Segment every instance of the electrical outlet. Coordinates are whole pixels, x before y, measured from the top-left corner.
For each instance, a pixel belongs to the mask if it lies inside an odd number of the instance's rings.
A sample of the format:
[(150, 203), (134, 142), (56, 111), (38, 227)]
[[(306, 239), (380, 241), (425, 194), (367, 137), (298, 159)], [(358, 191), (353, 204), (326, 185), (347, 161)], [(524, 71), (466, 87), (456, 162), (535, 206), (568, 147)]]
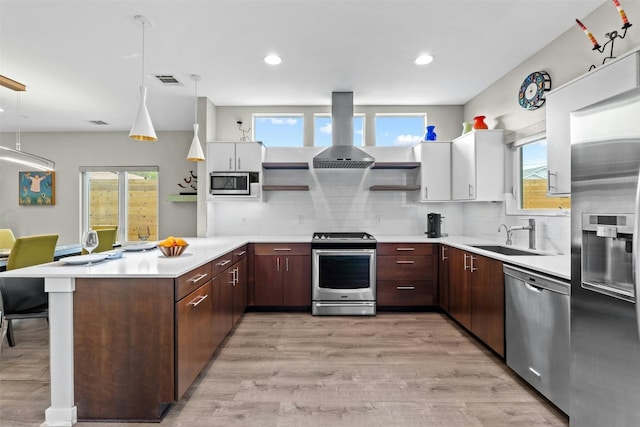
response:
[(303, 215), (297, 215), (297, 220), (298, 224), (302, 224), (304, 223), (304, 219)]

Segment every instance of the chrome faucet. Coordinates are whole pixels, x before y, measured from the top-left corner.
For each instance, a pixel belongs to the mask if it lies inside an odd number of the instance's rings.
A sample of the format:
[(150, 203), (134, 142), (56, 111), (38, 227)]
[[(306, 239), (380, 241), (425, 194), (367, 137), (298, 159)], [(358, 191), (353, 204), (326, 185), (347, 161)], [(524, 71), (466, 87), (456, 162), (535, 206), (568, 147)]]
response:
[(507, 225), (503, 223), (504, 224), (500, 224), (498, 231), (499, 233), (502, 227), (504, 227), (507, 235), (506, 241), (506, 245), (512, 245), (512, 238), (511, 240), (512, 234), (512, 230)]
[(531, 218), (530, 217), (528, 226), (512, 226), (508, 227), (504, 224), (501, 224), (498, 231), (500, 231), (501, 227), (504, 226), (506, 230), (507, 234), (507, 238), (506, 242), (507, 246), (512, 244), (511, 236), (513, 231), (518, 230), (529, 230), (529, 249), (536, 249), (536, 239), (535, 234), (536, 228), (535, 219)]

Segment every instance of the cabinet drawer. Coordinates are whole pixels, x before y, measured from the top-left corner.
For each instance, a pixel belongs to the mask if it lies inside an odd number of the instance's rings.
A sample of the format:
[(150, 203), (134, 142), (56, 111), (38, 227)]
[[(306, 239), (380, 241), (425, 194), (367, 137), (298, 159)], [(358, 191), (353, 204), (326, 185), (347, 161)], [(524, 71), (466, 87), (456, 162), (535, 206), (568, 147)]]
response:
[(207, 263), (177, 278), (175, 282), (175, 301), (178, 301), (213, 278), (211, 263)]
[(391, 280), (379, 280), (377, 283), (377, 304), (380, 306), (423, 306), (435, 304), (435, 287), (433, 281), (427, 280), (413, 281)]
[(433, 257), (425, 256), (405, 256), (377, 256), (377, 278), (380, 280), (426, 280), (431, 279), (434, 271), (433, 262)]
[(233, 252), (229, 252), (224, 255), (213, 260), (211, 264), (212, 264), (212, 273), (214, 277), (221, 273), (233, 264)]
[(246, 245), (232, 251), (232, 264), (234, 264), (242, 259), (247, 257), (248, 250), (248, 246)]
[(377, 246), (377, 255), (398, 255), (402, 254), (411, 255), (433, 255), (433, 244), (413, 243), (379, 243)]
[(311, 255), (311, 248), (310, 244), (304, 243), (259, 243), (255, 245), (255, 255)]

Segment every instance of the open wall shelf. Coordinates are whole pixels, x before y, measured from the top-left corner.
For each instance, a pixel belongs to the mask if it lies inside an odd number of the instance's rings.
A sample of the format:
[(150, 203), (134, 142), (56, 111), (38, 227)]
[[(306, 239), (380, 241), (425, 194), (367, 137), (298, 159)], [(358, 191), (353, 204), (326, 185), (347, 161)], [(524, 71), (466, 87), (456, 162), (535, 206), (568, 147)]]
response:
[(309, 166), (308, 162), (263, 162), (262, 165), (263, 169), (296, 169), (298, 170), (309, 169)]
[(375, 162), (371, 168), (372, 169), (415, 169), (420, 167), (420, 162)]
[(307, 185), (263, 185), (262, 188), (263, 191), (309, 191), (309, 186)]
[(420, 186), (416, 185), (375, 185), (370, 187), (370, 191), (415, 191), (420, 190)]

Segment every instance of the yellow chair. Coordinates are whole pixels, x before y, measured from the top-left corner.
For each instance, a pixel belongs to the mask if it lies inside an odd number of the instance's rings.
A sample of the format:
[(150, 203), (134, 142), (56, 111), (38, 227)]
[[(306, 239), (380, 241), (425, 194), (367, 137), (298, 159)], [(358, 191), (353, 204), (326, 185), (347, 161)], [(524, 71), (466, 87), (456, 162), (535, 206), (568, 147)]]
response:
[(116, 225), (94, 225), (90, 228), (92, 229), (98, 231), (96, 230), (109, 229), (115, 229), (115, 232), (113, 238), (113, 245), (115, 245), (117, 240), (117, 232), (118, 226)]
[(6, 270), (11, 270), (54, 261), (55, 248), (59, 235), (53, 234), (48, 235), (41, 235), (29, 236), (17, 238), (8, 257)]
[[(115, 242), (117, 229), (113, 228), (106, 228), (102, 229), (95, 229), (97, 233), (98, 237), (98, 246), (94, 249), (92, 253), (102, 252), (106, 251), (113, 250), (113, 246)], [(81, 254), (87, 254), (88, 252), (83, 249)]]
[[(44, 279), (38, 278), (0, 277), (0, 290), (4, 304), (5, 318), (7, 322), (7, 339), (10, 346), (15, 346), (15, 340), (13, 335), (12, 320), (18, 319), (35, 318), (48, 318), (48, 296), (44, 289)], [(29, 236), (17, 238), (11, 250), (7, 263), (7, 270), (11, 270), (49, 262), (53, 261), (58, 234)]]
[(0, 229), (0, 250), (5, 249), (11, 249), (16, 239), (11, 229)]

